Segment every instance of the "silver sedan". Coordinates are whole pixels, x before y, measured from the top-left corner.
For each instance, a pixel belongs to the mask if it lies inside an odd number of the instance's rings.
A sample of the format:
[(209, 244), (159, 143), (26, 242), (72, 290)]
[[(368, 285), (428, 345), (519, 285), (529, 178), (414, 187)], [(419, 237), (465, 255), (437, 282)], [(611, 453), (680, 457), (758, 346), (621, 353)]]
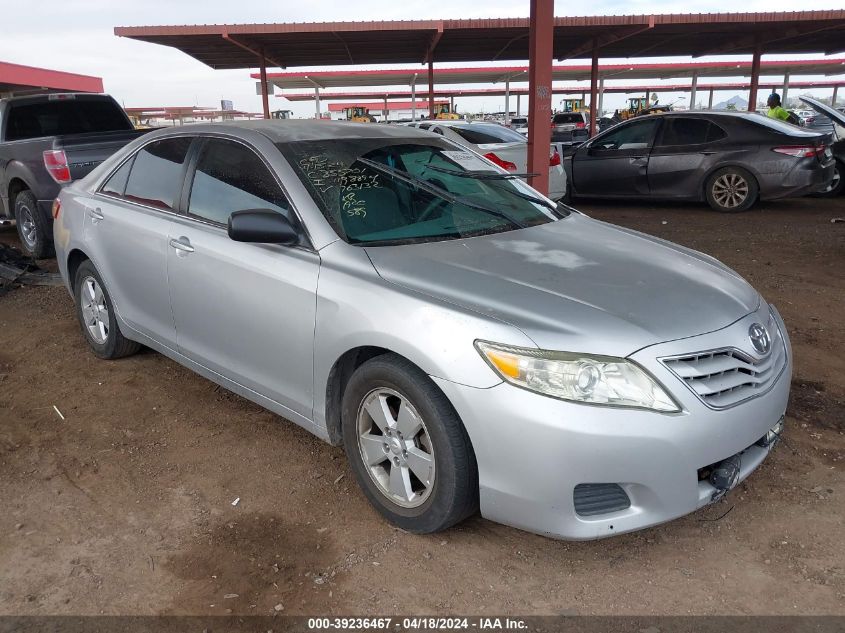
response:
[(305, 121), (263, 121), (239, 124), (199, 125), (149, 133), (121, 150), (84, 179), (65, 188), (54, 206), (54, 234), (60, 271), (75, 302), (84, 337), (97, 357), (117, 360), (146, 345), (344, 449), (362, 491), (382, 515), (405, 530), (422, 533), (444, 529), (477, 512), (493, 520), (559, 538), (588, 539), (631, 531), (678, 517), (721, 498), (764, 460), (781, 433), (790, 384), (791, 355), (785, 327), (777, 311), (738, 275), (706, 255), (598, 221), (552, 201), (481, 156), (444, 138), (405, 127)]

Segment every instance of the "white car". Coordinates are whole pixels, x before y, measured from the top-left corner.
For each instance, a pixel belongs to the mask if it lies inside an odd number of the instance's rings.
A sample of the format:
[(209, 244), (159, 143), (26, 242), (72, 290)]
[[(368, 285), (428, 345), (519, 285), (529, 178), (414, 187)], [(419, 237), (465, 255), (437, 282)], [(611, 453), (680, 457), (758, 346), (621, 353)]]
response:
[(510, 122), (510, 127), (517, 132), (527, 137), (528, 133), (528, 121), (527, 117), (513, 117)]
[[(428, 120), (408, 124), (411, 126), (430, 131), (454, 141), (484, 156), (501, 167), (516, 173), (525, 173), (527, 169), (527, 138), (511, 129), (495, 123), (470, 123), (461, 121), (441, 120)], [(567, 187), (566, 174), (562, 165), (561, 155), (556, 146), (550, 143), (549, 178), (549, 198), (556, 201), (565, 196)]]

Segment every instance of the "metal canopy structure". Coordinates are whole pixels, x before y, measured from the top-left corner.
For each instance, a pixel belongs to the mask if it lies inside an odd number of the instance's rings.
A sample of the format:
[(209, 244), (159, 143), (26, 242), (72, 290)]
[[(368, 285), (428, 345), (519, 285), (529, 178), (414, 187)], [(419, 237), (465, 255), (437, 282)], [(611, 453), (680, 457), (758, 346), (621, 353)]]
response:
[[(269, 117), (266, 68), (268, 64), (276, 67), (361, 65), (426, 63), (429, 93), (434, 93), (434, 63), (490, 62), (529, 59), (529, 151), (528, 170), (541, 174), (533, 181), (542, 189), (548, 170), (533, 168), (547, 158), (548, 125), (537, 125), (550, 111), (552, 60), (591, 59), (591, 131), (595, 131), (599, 70), (598, 59), (671, 56), (752, 55), (749, 109), (755, 109), (762, 54), (832, 54), (845, 51), (845, 10), (754, 13), (684, 14), (564, 17), (554, 17), (554, 0), (530, 0), (530, 18), (265, 24), (115, 27), (115, 35), (176, 48), (215, 69), (260, 68), (260, 83), (265, 117)], [(698, 78), (693, 76), (693, 91)]]
[[(498, 19), (428, 20), (394, 21), (115, 27), (115, 35), (177, 48), (215, 69), (254, 68), (259, 51), (275, 67), (354, 65), (367, 64), (528, 60), (530, 18)], [(599, 48), (603, 57), (694, 56), (729, 54), (752, 54), (762, 44), (768, 53), (833, 53), (845, 51), (845, 10), (765, 13), (676, 14), (563, 17), (553, 17), (553, 57), (559, 60), (591, 57), (594, 48)]]
[[(416, 68), (385, 69), (350, 71), (298, 71), (266, 74), (268, 82), (280, 89), (312, 89), (317, 82), (322, 89), (337, 88), (410, 85), (423, 79), (423, 73)], [(690, 77), (749, 77), (752, 65), (750, 61), (718, 62), (599, 64), (599, 80), (641, 79), (670, 79)], [(435, 68), (435, 83), (441, 85), (515, 82), (527, 82), (528, 66), (498, 66), (483, 68)], [(802, 60), (761, 61), (760, 75), (816, 75), (831, 76), (845, 73), (845, 58), (828, 58), (824, 59)], [(582, 65), (553, 65), (552, 81), (577, 81), (590, 79), (590, 66)], [(251, 78), (260, 79), (259, 73), (252, 73)]]
[[(351, 100), (409, 100), (413, 94), (407, 90), (390, 90), (388, 91), (332, 92), (321, 93), (321, 101)], [(507, 95), (521, 97), (528, 95), (528, 89), (524, 87), (510, 89), (508, 94), (502, 86), (497, 88), (435, 89), (434, 98), (481, 97), (501, 97)], [(607, 94), (616, 94), (663, 93), (690, 92), (691, 88), (690, 84), (665, 84), (661, 85), (643, 84), (607, 85), (602, 91)], [(845, 87), (845, 79), (837, 80), (805, 81), (792, 81), (788, 84), (790, 89), (832, 88), (837, 90)], [(748, 82), (698, 84), (697, 88), (698, 92), (745, 91), (749, 89)], [(553, 86), (554, 95), (583, 94), (589, 91), (589, 86)], [(312, 92), (279, 94), (275, 96), (293, 102), (311, 101), (315, 98)], [(760, 81), (759, 88), (766, 90), (776, 90), (784, 88), (783, 82)], [(429, 98), (428, 92), (418, 92), (414, 96), (419, 100)], [(424, 109), (428, 106), (418, 100), (416, 107)], [(372, 105), (372, 103), (365, 103), (361, 105)]]
[(102, 78), (97, 77), (46, 69), (21, 65), (5, 62), (0, 62), (0, 97), (5, 96), (55, 92), (85, 92), (100, 93), (104, 91)]

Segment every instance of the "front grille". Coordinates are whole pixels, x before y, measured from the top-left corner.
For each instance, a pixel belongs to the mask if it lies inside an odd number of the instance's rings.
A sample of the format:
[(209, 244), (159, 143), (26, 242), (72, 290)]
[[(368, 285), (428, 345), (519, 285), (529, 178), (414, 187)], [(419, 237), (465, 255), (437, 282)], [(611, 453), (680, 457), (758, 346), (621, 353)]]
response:
[(576, 513), (581, 516), (593, 516), (628, 509), (630, 505), (630, 499), (622, 487), (615, 483), (607, 483), (603, 484), (578, 484), (574, 490), (574, 504)]
[(776, 323), (773, 318), (767, 326), (772, 338), (771, 351), (765, 358), (758, 360), (739, 349), (733, 348), (702, 352), (678, 357), (662, 359), (663, 363), (689, 386), (692, 391), (707, 405), (716, 409), (731, 407), (768, 391), (780, 375), (787, 363), (786, 343)]

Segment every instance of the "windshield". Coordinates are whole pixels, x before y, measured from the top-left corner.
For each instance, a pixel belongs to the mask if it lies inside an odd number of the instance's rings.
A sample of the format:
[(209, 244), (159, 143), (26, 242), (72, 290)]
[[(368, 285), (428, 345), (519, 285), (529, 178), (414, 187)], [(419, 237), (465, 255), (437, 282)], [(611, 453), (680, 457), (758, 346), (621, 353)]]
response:
[(486, 160), (444, 139), (355, 138), (281, 143), (277, 146), (296, 171), (339, 236), (349, 243), (366, 245), (399, 244), (462, 238), (507, 231), (552, 222), (566, 214), (565, 208), (559, 208), (522, 182), (501, 171)]

